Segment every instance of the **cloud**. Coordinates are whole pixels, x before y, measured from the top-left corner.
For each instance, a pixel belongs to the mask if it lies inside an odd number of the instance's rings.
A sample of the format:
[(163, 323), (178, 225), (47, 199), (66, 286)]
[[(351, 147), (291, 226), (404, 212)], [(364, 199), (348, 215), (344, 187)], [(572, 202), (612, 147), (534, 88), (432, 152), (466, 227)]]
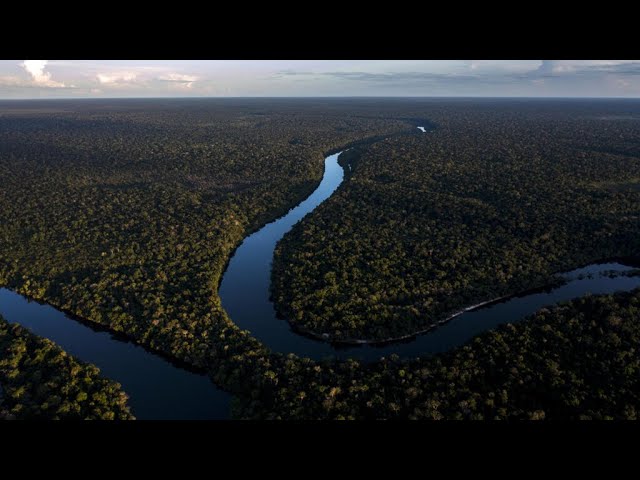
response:
[(32, 81), (39, 86), (53, 88), (63, 88), (66, 86), (64, 83), (55, 81), (51, 79), (51, 73), (44, 70), (48, 62), (47, 60), (25, 60), (20, 66), (26, 70), (32, 78)]
[(544, 75), (586, 74), (615, 73), (640, 74), (640, 60), (543, 60), (541, 65), (536, 73)]
[(120, 86), (130, 84), (136, 82), (138, 78), (138, 74), (136, 72), (126, 71), (120, 71), (122, 72), (101, 73), (96, 75), (96, 78), (100, 84), (105, 85), (116, 86)]
[(365, 82), (372, 84), (377, 84), (387, 86), (400, 86), (405, 85), (410, 86), (431, 85), (441, 83), (461, 85), (482, 84), (502, 84), (511, 82), (514, 74), (495, 75), (474, 73), (442, 73), (420, 72), (400, 72), (380, 73), (358, 72), (326, 72), (319, 75), (336, 79)]
[(292, 76), (301, 76), (299, 75), (308, 76), (312, 76), (317, 74), (311, 71), (300, 71), (289, 69), (286, 70), (280, 70), (273, 73), (271, 75), (272, 78), (282, 78)]
[(22, 86), (24, 85), (24, 81), (18, 77), (14, 76), (0, 76), (0, 85), (3, 86)]
[(469, 63), (470, 70), (475, 73), (515, 73), (524, 73), (534, 71), (541, 66), (541, 61), (537, 60), (471, 60)]
[(192, 75), (174, 73), (170, 73), (165, 75), (158, 77), (158, 80), (172, 83), (185, 88), (191, 88), (194, 82), (198, 81), (199, 77)]
[(173, 82), (192, 83), (198, 80), (198, 77), (193, 75), (179, 74), (175, 73), (172, 73), (159, 77), (160, 80)]
[(159, 74), (154, 74), (147, 69), (140, 68), (126, 70), (108, 71), (95, 74), (95, 78), (99, 83), (101, 87), (111, 88), (134, 87), (138, 88), (143, 87), (152, 87), (157, 86), (159, 81), (163, 83), (179, 89), (191, 89), (195, 81), (200, 80), (198, 76), (170, 72)]

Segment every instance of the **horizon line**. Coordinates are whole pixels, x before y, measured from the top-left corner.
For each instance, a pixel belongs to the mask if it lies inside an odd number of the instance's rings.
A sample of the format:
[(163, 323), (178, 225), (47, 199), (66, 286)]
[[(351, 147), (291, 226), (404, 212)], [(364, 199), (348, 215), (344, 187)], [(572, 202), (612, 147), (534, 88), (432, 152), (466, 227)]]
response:
[(24, 97), (18, 98), (0, 97), (0, 101), (76, 100), (179, 100), (191, 99), (195, 100), (224, 99), (617, 99), (640, 100), (640, 96), (488, 96), (478, 95), (472, 96), (464, 95), (445, 95), (441, 96), (427, 95), (409, 95), (405, 96), (393, 95), (388, 96), (380, 95), (369, 95), (317, 96), (254, 96), (138, 96), (116, 97)]

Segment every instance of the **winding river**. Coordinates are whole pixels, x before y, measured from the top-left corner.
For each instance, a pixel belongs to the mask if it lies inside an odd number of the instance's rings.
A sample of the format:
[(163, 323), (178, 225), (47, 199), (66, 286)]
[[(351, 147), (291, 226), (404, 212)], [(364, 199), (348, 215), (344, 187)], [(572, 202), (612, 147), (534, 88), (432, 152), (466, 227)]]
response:
[[(436, 329), (402, 341), (381, 345), (334, 345), (295, 333), (286, 320), (277, 318), (270, 294), (271, 263), (277, 242), (299, 221), (329, 197), (344, 181), (344, 171), (338, 162), (339, 153), (326, 157), (324, 175), (318, 188), (306, 199), (279, 219), (266, 225), (245, 239), (232, 256), (221, 282), (219, 292), (224, 309), (239, 327), (247, 330), (274, 351), (319, 359), (329, 357), (370, 361), (395, 353), (405, 358), (442, 352), (464, 343), (477, 334), (507, 322), (516, 322), (544, 307), (589, 294), (603, 294), (640, 288), (640, 276), (626, 276), (634, 267), (615, 262), (595, 264), (561, 274), (566, 282), (561, 286), (517, 296), (461, 313)], [(129, 396), (133, 414), (140, 419), (223, 419), (229, 417), (230, 395), (215, 386), (207, 376), (170, 361), (114, 334), (88, 325), (47, 305), (29, 300), (3, 287), (0, 291), (0, 314), (9, 321), (21, 324), (41, 336), (52, 340), (78, 359), (95, 364), (104, 375), (120, 383)]]
[[(339, 153), (325, 158), (325, 172), (321, 183), (313, 194), (283, 217), (269, 224), (246, 238), (233, 255), (221, 282), (219, 293), (224, 309), (240, 328), (247, 330), (273, 351), (309, 357), (318, 360), (330, 357), (371, 361), (394, 354), (404, 357), (414, 357), (442, 352), (464, 343), (475, 335), (504, 323), (518, 321), (543, 307), (589, 294), (602, 294), (631, 290), (640, 286), (640, 278), (621, 275), (635, 268), (615, 262), (595, 264), (560, 274), (566, 282), (562, 286), (512, 297), (502, 302), (491, 303), (460, 313), (436, 329), (403, 340), (385, 344), (364, 344), (358, 345), (332, 344), (295, 332), (286, 320), (278, 318), (270, 294), (271, 265), (276, 244), (296, 223), (334, 192), (343, 181), (344, 173), (338, 161)], [(603, 273), (618, 272), (613, 278)]]

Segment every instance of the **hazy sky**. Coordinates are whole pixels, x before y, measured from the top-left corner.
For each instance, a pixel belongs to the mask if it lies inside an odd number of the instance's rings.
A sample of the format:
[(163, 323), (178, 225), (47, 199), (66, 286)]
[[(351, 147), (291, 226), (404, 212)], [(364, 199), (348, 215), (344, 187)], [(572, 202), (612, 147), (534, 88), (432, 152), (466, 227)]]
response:
[(121, 61), (8, 60), (0, 60), (0, 98), (161, 97), (192, 96), (585, 96), (640, 97), (640, 60), (506, 60), (356, 61), (305, 60), (297, 61), (191, 61), (125, 60)]

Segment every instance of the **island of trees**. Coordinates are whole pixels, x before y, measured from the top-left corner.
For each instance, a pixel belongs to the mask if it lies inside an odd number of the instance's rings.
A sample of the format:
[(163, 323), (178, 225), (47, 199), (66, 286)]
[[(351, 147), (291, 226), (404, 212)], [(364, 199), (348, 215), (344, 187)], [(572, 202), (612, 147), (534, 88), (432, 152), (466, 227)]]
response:
[(10, 324), (0, 317), (0, 419), (123, 420), (134, 419), (127, 405), (127, 397), (118, 384), (101, 376), (98, 367), (78, 361), (50, 341), (36, 336), (17, 324)]

